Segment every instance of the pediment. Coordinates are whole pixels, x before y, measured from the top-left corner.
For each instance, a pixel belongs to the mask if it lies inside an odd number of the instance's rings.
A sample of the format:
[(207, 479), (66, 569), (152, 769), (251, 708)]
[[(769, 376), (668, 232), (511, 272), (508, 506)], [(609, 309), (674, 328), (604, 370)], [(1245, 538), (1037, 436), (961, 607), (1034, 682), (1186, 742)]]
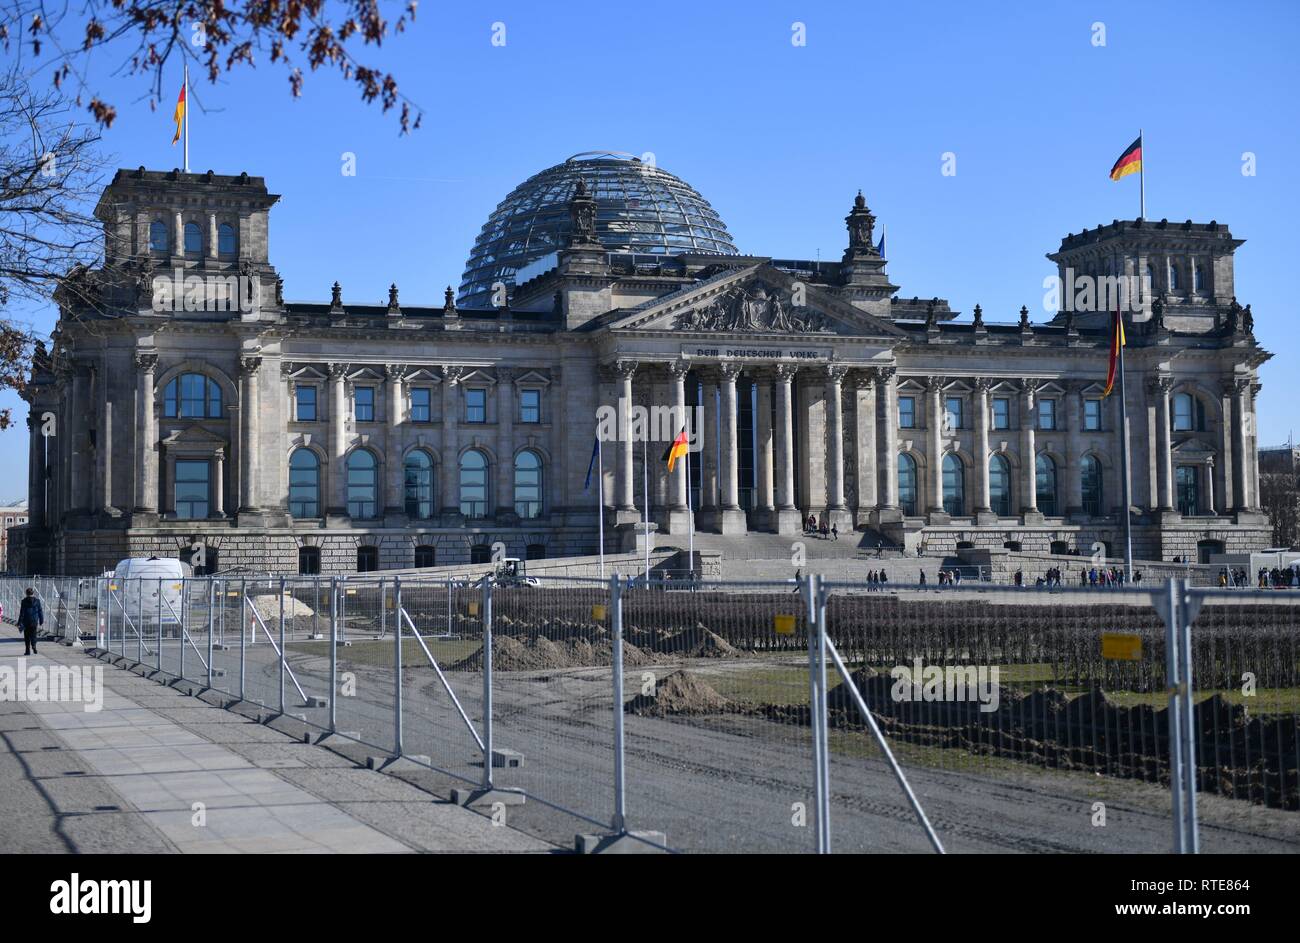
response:
[(759, 265), (726, 273), (640, 306), (609, 326), (610, 331), (660, 331), (683, 333), (822, 336), (905, 337), (905, 333), (888, 322), (872, 316), (837, 297), (770, 266)]
[(1198, 439), (1189, 439), (1175, 444), (1172, 448), (1172, 451), (1186, 458), (1190, 458), (1214, 454), (1216, 450), (1211, 446)]
[(199, 425), (187, 425), (172, 429), (161, 441), (164, 445), (172, 447), (180, 446), (195, 447), (205, 446), (216, 447), (224, 446), (226, 440), (225, 436), (214, 433)]

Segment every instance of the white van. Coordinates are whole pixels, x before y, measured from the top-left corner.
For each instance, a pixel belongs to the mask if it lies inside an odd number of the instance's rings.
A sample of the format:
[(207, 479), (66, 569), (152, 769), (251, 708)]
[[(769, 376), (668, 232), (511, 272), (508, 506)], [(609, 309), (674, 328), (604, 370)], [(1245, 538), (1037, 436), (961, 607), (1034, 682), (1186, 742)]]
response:
[[(161, 618), (162, 624), (174, 624), (178, 622), (182, 607), (182, 580), (192, 575), (191, 567), (178, 559), (150, 557), (146, 558), (129, 558), (119, 561), (109, 581), (109, 595), (119, 600), (133, 621), (139, 613), (146, 624), (155, 623)], [(112, 608), (117, 608), (117, 603), (111, 601)]]

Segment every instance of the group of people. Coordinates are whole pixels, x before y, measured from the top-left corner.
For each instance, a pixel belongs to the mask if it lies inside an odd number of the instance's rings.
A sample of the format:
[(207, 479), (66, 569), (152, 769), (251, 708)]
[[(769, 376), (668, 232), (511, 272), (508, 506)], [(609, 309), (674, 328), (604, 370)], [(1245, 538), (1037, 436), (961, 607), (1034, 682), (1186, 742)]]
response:
[(1300, 586), (1300, 562), (1289, 567), (1260, 568), (1257, 575), (1257, 588), (1265, 588), (1282, 589)]
[(838, 540), (839, 533), (837, 525), (828, 521), (828, 516), (824, 514), (820, 519), (814, 514), (809, 514), (804, 523), (804, 534), (819, 535), (823, 539)]
[[(940, 569), (937, 574), (937, 584), (939, 587), (948, 586), (960, 586), (961, 582), (961, 573), (959, 569)], [(919, 586), (926, 586), (928, 582), (928, 578), (923, 568), (919, 573)]]

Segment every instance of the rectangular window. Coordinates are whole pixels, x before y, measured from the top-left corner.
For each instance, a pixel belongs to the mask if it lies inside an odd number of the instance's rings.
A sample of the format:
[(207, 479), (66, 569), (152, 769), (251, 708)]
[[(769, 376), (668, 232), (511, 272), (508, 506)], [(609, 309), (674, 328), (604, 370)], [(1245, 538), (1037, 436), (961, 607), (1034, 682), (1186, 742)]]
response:
[(486, 406), (487, 394), (485, 389), (467, 389), (465, 393), (466, 423), (486, 423)]
[(1056, 428), (1056, 420), (1055, 401), (1051, 399), (1040, 399), (1038, 403), (1038, 426), (1040, 430), (1052, 430)]
[(520, 394), (520, 418), (522, 423), (541, 423), (540, 406), (541, 392), (537, 390), (522, 390)]
[(313, 422), (317, 420), (317, 388), (313, 386), (297, 386), (296, 391), (296, 420), (300, 422)]
[(359, 422), (373, 422), (375, 417), (375, 389), (371, 387), (356, 387), (354, 391), (354, 419)]
[(1010, 429), (1010, 400), (1007, 398), (994, 398), (992, 404), (993, 428), (997, 430), (1005, 430)]
[(410, 422), (426, 423), (431, 421), (431, 390), (427, 388), (413, 388), (410, 393), (411, 402), (410, 417)]
[(209, 472), (210, 466), (208, 461), (178, 460), (175, 464), (174, 503), (177, 519), (206, 519), (209, 514)]
[(1084, 425), (1085, 431), (1100, 431), (1102, 426), (1101, 421), (1101, 401), (1098, 399), (1087, 399), (1084, 403)]
[(961, 397), (947, 397), (944, 404), (946, 425), (947, 430), (957, 430), (963, 427), (962, 407), (963, 403)]
[(915, 428), (915, 398), (910, 396), (900, 396), (898, 402), (898, 423), (900, 428)]

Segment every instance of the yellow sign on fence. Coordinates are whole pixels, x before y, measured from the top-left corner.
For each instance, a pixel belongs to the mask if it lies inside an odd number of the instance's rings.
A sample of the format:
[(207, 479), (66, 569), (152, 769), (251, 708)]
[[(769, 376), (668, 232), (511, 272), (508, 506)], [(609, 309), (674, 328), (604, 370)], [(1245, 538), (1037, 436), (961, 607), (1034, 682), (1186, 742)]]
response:
[(607, 610), (606, 604), (594, 604), (591, 609), (591, 617), (593, 621), (600, 622), (606, 620)]
[(1103, 659), (1110, 660), (1124, 660), (1133, 661), (1141, 659), (1142, 651), (1141, 638), (1138, 634), (1124, 633), (1103, 633), (1101, 646)]
[(774, 628), (777, 634), (784, 635), (795, 635), (796, 616), (788, 614), (778, 614), (774, 616)]
[(468, 615), (472, 617), (477, 617), (479, 614), (479, 603), (475, 601), (468, 602)]

